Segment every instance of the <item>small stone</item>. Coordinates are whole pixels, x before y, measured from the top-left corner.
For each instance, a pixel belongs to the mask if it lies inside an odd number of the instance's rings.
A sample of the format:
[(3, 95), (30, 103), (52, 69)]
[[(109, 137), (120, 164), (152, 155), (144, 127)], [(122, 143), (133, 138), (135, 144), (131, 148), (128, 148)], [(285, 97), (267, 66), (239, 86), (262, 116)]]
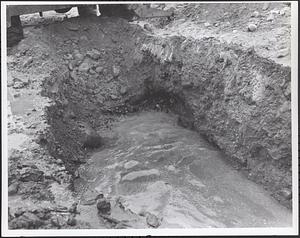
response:
[(62, 217), (60, 216), (55, 216), (51, 218), (50, 221), (52, 225), (56, 227), (61, 228), (64, 222), (63, 221)]
[(103, 67), (99, 66), (96, 68), (96, 72), (99, 73), (103, 72)]
[(166, 168), (171, 171), (175, 171), (177, 169), (172, 165), (170, 165)]
[(99, 213), (104, 214), (106, 214), (110, 212), (111, 210), (111, 206), (110, 202), (103, 197), (103, 196), (104, 195), (100, 196), (99, 197), (97, 200), (97, 206), (96, 204)]
[(96, 74), (96, 71), (92, 70), (94, 69), (89, 69), (89, 73), (93, 75)]
[(233, 33), (237, 33), (238, 31), (237, 30), (233, 30)]
[(146, 219), (147, 224), (151, 227), (156, 228), (160, 225), (159, 220), (156, 216), (150, 213), (148, 213)]
[(281, 9), (279, 12), (279, 15), (285, 15), (285, 9)]
[(270, 13), (273, 14), (279, 14), (280, 11), (278, 10), (271, 10)]
[(127, 87), (123, 86), (122, 86), (120, 90), (121, 95), (123, 95), (127, 93)]
[(118, 97), (115, 95), (114, 94), (110, 95), (110, 96), (112, 100), (116, 100)]
[(101, 53), (96, 49), (91, 49), (93, 50), (88, 51), (86, 55), (91, 58), (95, 60), (97, 60), (101, 57)]
[(278, 58), (282, 58), (288, 55), (289, 54), (289, 50), (287, 49), (283, 49), (279, 51), (278, 50), (277, 57)]
[(204, 25), (206, 27), (208, 27), (212, 25), (208, 22), (205, 22)]
[(254, 11), (251, 15), (251, 17), (259, 17), (259, 12), (258, 11)]
[(71, 72), (73, 70), (73, 66), (71, 62), (68, 64), (68, 67)]
[(84, 41), (88, 41), (88, 37), (85, 35), (84, 35), (80, 37), (80, 40)]
[(31, 57), (29, 57), (25, 62), (24, 60), (23, 67), (26, 67), (33, 62), (33, 58)]
[(64, 59), (67, 60), (72, 60), (73, 58), (72, 54), (66, 54), (68, 55), (64, 55)]
[(21, 94), (19, 93), (17, 93), (13, 95), (15, 98), (20, 97)]
[(152, 32), (153, 31), (149, 24), (145, 24), (144, 27), (144, 29), (150, 32)]
[(263, 11), (264, 9), (264, 11), (268, 9), (270, 5), (270, 4), (271, 3), (268, 2), (264, 3), (264, 4), (262, 8)]
[(257, 26), (255, 24), (251, 23), (249, 23), (247, 29), (249, 30), (247, 31), (253, 32), (257, 30)]
[(12, 183), (8, 188), (8, 195), (13, 195), (17, 194), (19, 186), (20, 185), (16, 182)]
[(80, 61), (84, 59), (84, 56), (83, 55), (79, 53), (75, 53), (74, 56), (76, 60), (80, 60)]
[(74, 202), (68, 210), (70, 213), (77, 213), (77, 208), (78, 204), (76, 201), (75, 204)]
[(113, 73), (114, 77), (118, 77), (120, 73), (120, 67), (118, 66), (113, 66)]
[(106, 82), (110, 82), (113, 78), (114, 77), (110, 74), (109, 73), (106, 77)]
[(292, 199), (292, 191), (291, 190), (287, 188), (285, 188), (281, 189), (278, 193), (279, 195), (284, 197), (284, 198), (288, 200)]
[(181, 86), (182, 84), (183, 88), (186, 88), (193, 87), (193, 82), (192, 81), (184, 80), (181, 82)]
[(85, 62), (81, 64), (80, 65), (78, 69), (80, 72), (88, 72), (88, 71), (90, 67), (88, 63)]
[(68, 218), (67, 223), (67, 224), (71, 226), (75, 226), (77, 222), (74, 215), (72, 215)]
[(79, 26), (71, 25), (67, 27), (69, 29), (67, 30), (74, 31), (78, 31), (79, 30)]
[(139, 164), (137, 161), (133, 160), (130, 161), (124, 164), (124, 168), (126, 169), (130, 169), (134, 167)]
[(274, 19), (274, 15), (272, 14), (270, 14), (267, 18), (266, 20), (269, 21), (273, 21)]
[(75, 72), (73, 70), (70, 74), (71, 79), (75, 80), (79, 79), (78, 78)]

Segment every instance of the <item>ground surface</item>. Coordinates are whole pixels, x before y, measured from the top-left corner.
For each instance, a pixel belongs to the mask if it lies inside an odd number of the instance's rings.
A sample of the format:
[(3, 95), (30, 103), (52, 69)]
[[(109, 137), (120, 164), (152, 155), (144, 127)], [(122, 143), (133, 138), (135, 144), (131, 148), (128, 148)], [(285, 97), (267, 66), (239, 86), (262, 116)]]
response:
[[(86, 121), (103, 134), (125, 114), (142, 110), (173, 111), (178, 116), (180, 125), (197, 131), (205, 136), (238, 164), (249, 178), (263, 185), (280, 203), (290, 208), (291, 200), (290, 99), (290, 6), (280, 3), (267, 5), (259, 4), (227, 4), (175, 5), (176, 15), (172, 21), (160, 20), (142, 21), (130, 23), (120, 18), (99, 18), (95, 16), (83, 19), (77, 17), (69, 19), (51, 12), (45, 13), (43, 20), (36, 14), (22, 17), (26, 37), (16, 46), (8, 49), (8, 68), (9, 132), (9, 227), (14, 228), (50, 228), (109, 227), (116, 222), (101, 220), (96, 224), (85, 218), (83, 210), (79, 216), (74, 209), (79, 194), (72, 190), (78, 181), (78, 167), (85, 163), (91, 152), (81, 149), (84, 133), (78, 129), (78, 122)], [(203, 225), (226, 226), (242, 225), (231, 220)], [(285, 220), (285, 210), (272, 222), (265, 224), (277, 226), (276, 219)], [(116, 217), (129, 216), (120, 209)], [(255, 24), (255, 30), (248, 31), (249, 22)], [(155, 95), (148, 95), (149, 91), (157, 91)], [(221, 200), (217, 198), (216, 204), (220, 207)], [(105, 146), (115, 139), (107, 139)], [(74, 11), (66, 16), (76, 16)], [(273, 209), (283, 210), (274, 205)], [(269, 201), (267, 197), (259, 201)], [(143, 227), (145, 223), (136, 223)]]

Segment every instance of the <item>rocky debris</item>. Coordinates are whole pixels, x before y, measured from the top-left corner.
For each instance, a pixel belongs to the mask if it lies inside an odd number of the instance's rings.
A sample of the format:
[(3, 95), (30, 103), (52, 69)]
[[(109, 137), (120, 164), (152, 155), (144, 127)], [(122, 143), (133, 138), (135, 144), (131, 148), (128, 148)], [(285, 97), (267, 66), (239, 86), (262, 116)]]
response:
[(257, 30), (257, 25), (253, 23), (249, 23), (247, 27), (248, 31), (253, 32)]
[(177, 169), (172, 165), (170, 165), (166, 168), (171, 171), (175, 171)]
[(160, 175), (160, 172), (156, 169), (152, 169), (148, 170), (144, 170), (136, 171), (129, 173), (122, 177), (122, 180), (123, 182), (128, 181), (133, 181), (142, 178), (151, 179), (149, 178), (154, 178)]
[(93, 50), (89, 50), (86, 55), (91, 58), (95, 60), (97, 60), (101, 57), (101, 53), (96, 49), (91, 49)]
[(98, 195), (98, 196), (96, 200), (96, 206), (98, 210), (99, 213), (102, 214), (106, 214), (110, 213), (111, 209), (111, 205), (109, 201), (108, 200), (104, 198), (103, 194), (102, 194)]

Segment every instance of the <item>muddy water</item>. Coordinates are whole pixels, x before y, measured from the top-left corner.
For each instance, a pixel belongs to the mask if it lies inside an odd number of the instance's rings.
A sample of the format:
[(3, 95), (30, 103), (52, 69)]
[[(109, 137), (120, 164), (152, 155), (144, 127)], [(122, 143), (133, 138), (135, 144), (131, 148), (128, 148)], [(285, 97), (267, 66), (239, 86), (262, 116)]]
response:
[(176, 122), (176, 117), (169, 114), (154, 112), (146, 112), (125, 118), (116, 124), (112, 136), (117, 139), (111, 146), (93, 154), (87, 162), (79, 169), (81, 178), (77, 180), (76, 187), (78, 191), (82, 191), (79, 209), (81, 213), (78, 218), (89, 222), (94, 228), (101, 227), (94, 202), (89, 203), (97, 193), (102, 193), (112, 201), (119, 200), (127, 211), (120, 217), (121, 213), (113, 209), (111, 216), (124, 221), (130, 220), (128, 227), (139, 228), (148, 228), (143, 215), (147, 212), (153, 214), (159, 218), (160, 228), (191, 228), (214, 227), (282, 227), (291, 226), (291, 213), (286, 209), (282, 207), (265, 192), (262, 188), (248, 180), (235, 170), (225, 163), (223, 154), (209, 144), (195, 132), (179, 127)]

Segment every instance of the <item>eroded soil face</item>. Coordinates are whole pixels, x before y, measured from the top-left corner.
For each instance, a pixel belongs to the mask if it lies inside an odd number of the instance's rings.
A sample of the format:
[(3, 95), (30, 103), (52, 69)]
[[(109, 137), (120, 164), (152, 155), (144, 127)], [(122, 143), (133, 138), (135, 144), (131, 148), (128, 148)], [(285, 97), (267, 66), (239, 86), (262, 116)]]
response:
[[(172, 209), (165, 206), (165, 222), (163, 214), (158, 214), (152, 209), (145, 210), (132, 207), (135, 199), (154, 194), (158, 185), (163, 189), (162, 196), (169, 196), (175, 184), (165, 185), (166, 179), (155, 180), (161, 172), (154, 165), (141, 167), (134, 163), (142, 163), (155, 156), (129, 157), (130, 161), (120, 159), (120, 164), (137, 178), (144, 173), (151, 192), (142, 186), (134, 188), (138, 195), (129, 199), (128, 211), (118, 196), (125, 196), (131, 189), (129, 185), (118, 192), (103, 187), (111, 185), (118, 180), (102, 180), (97, 174), (81, 173), (86, 169), (98, 166), (100, 172), (110, 171), (109, 166), (114, 166), (118, 161), (111, 148), (121, 139), (115, 131), (119, 122), (139, 113), (149, 111), (169, 114), (176, 126), (193, 131), (195, 140), (210, 142), (209, 148), (221, 152), (221, 157), (246, 177), (262, 185), (270, 195), (286, 207), (291, 208), (291, 152), (290, 67), (276, 62), (275, 58), (287, 60), (288, 55), (278, 58), (273, 54), (265, 55), (261, 49), (251, 48), (243, 40), (246, 35), (259, 37), (259, 33), (240, 30), (243, 22), (237, 26), (239, 42), (232, 40), (224, 41), (229, 30), (223, 26), (224, 19), (219, 19), (220, 25), (211, 27), (200, 22), (191, 22), (192, 18), (175, 20), (158, 29), (158, 22), (147, 23), (146, 30), (141, 27), (146, 22), (130, 23), (123, 19), (91, 16), (83, 18), (76, 17), (49, 24), (25, 28), (26, 38), (8, 52), (9, 91), (11, 108), (9, 131), (9, 187), (10, 227), (14, 229), (21, 228), (75, 228), (90, 227), (94, 228), (157, 227), (188, 227), (189, 221), (192, 227), (224, 227), (257, 226), (246, 221), (252, 218), (243, 217), (242, 221), (232, 217), (240, 215), (230, 212), (229, 192), (221, 199), (219, 194), (207, 193), (203, 201), (211, 195), (218, 198), (216, 202), (231, 219), (214, 215), (213, 204), (189, 216), (183, 216), (185, 224), (169, 220)], [(269, 28), (289, 20), (289, 8), (283, 4), (278, 4), (260, 12), (259, 20), (269, 34), (279, 28)], [(108, 218), (98, 217), (94, 202), (87, 207), (82, 206), (82, 195), (88, 200), (93, 200), (96, 193), (104, 193), (113, 204), (112, 217)], [(270, 198), (264, 197), (253, 197), (257, 205), (251, 205), (258, 213), (253, 215), (259, 217), (264, 225), (277, 226), (290, 215), (274, 201), (266, 210), (278, 209), (282, 215), (270, 220), (259, 214), (259, 207)], [(91, 150), (83, 147), (87, 134), (80, 126), (83, 122), (89, 124), (93, 130), (103, 137), (103, 147)], [(209, 180), (214, 174), (206, 175), (201, 173), (202, 166), (209, 165), (194, 156), (192, 160), (182, 165), (195, 168), (191, 173), (197, 177), (196, 184)], [(285, 15), (277, 14), (272, 22), (265, 19), (273, 8), (285, 9)], [(204, 37), (194, 37), (195, 31), (181, 31), (187, 25), (202, 32)], [(174, 173), (172, 159), (166, 164), (160, 160), (170, 173)], [(86, 194), (86, 184), (94, 186), (92, 194)], [(89, 176), (96, 181), (96, 185), (81, 179)], [(127, 225), (120, 222), (121, 217), (130, 221)], [(216, 28), (222, 32), (222, 37), (215, 33)], [(191, 219), (196, 213), (199, 220)], [(285, 47), (287, 42), (277, 41)], [(126, 178), (126, 173), (121, 172), (121, 177)], [(95, 216), (97, 221), (87, 218)], [(211, 173), (218, 173), (211, 167)], [(284, 31), (289, 31), (288, 27), (283, 27)], [(196, 134), (203, 136), (197, 139)]]

